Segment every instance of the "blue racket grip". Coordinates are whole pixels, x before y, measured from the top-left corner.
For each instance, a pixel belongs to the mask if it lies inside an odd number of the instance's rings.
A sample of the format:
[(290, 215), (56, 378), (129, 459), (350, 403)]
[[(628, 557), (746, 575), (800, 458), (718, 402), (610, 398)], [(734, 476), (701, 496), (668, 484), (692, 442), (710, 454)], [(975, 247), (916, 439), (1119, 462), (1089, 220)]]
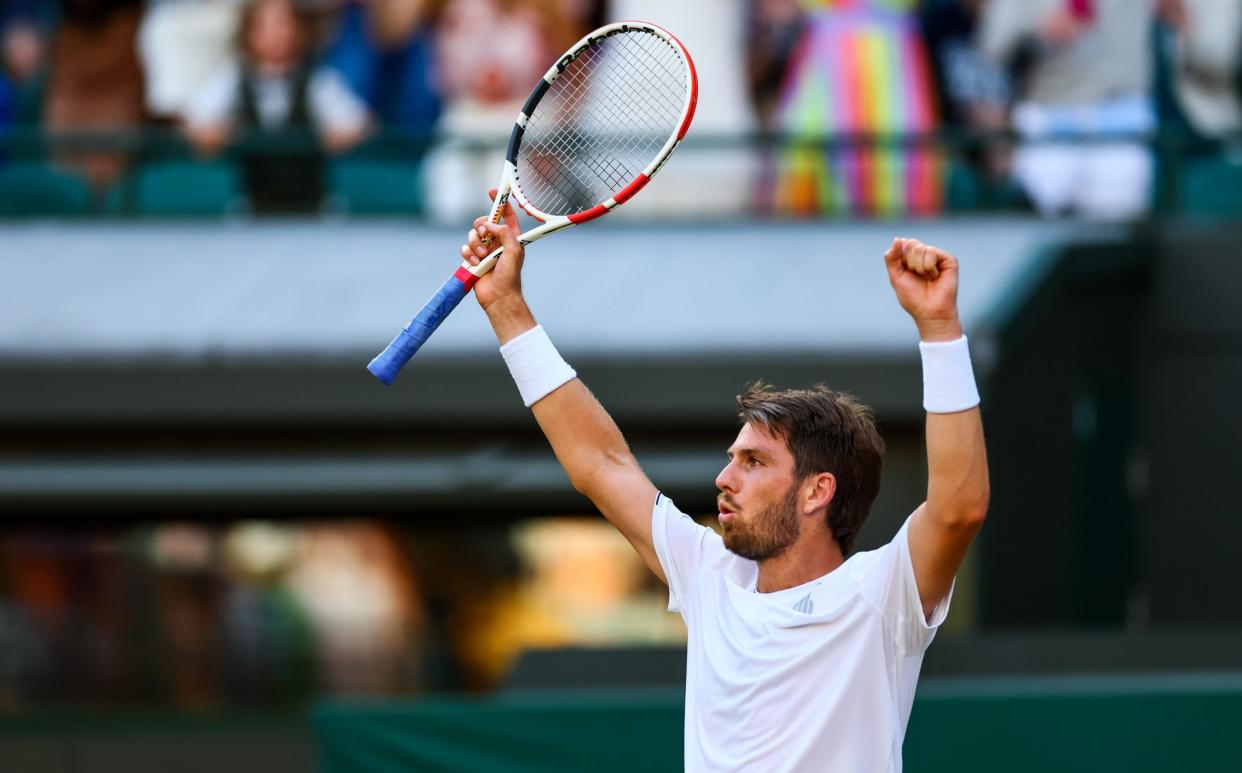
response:
[(461, 271), (449, 277), (437, 292), (424, 306), (405, 328), (398, 334), (385, 350), (375, 357), (368, 366), (368, 370), (384, 384), (392, 384), (401, 370), (453, 310), (470, 291), (473, 281), (469, 285), (458, 276), (465, 271)]

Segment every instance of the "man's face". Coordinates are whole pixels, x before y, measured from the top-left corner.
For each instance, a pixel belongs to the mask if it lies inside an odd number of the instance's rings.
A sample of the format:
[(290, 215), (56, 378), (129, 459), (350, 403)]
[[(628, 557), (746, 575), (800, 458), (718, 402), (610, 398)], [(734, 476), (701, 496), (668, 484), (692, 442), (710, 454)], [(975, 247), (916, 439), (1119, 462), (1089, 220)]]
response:
[(743, 426), (732, 446), (728, 450), (729, 462), (717, 477), (719, 519), (722, 526), (725, 546), (739, 556), (758, 561), (780, 555), (793, 544), (799, 535), (798, 487), (794, 472), (794, 459), (784, 440), (748, 423)]

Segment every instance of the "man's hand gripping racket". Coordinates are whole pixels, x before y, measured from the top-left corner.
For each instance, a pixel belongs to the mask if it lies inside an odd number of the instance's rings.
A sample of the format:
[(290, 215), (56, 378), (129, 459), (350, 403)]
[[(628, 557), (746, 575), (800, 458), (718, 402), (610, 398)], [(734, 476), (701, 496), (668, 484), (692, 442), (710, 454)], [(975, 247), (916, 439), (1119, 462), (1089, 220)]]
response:
[[(504, 167), (488, 221), (498, 225), (510, 198), (542, 224), (518, 237), (524, 246), (553, 232), (600, 217), (635, 195), (663, 165), (687, 133), (697, 102), (697, 78), (692, 60), (683, 45), (667, 31), (645, 22), (620, 22), (597, 29), (578, 42), (550, 68), (523, 106), (510, 136)], [(504, 249), (498, 246), (483, 258), (467, 259), (397, 337), (367, 368), (385, 384), (392, 384), (401, 369), (482, 277), (492, 270)], [(491, 231), (479, 243), (491, 244)]]
[[(506, 203), (501, 211), (501, 222), (493, 225), (486, 216), (477, 218), (468, 236), (468, 243), (462, 246), (460, 252), (464, 260), (463, 267), (476, 268), (499, 252), (504, 256), (504, 261), (496, 260), (491, 270), (479, 278), (473, 288), (479, 305), (486, 311), (492, 303), (510, 294), (521, 292), (521, 270), (525, 251), (520, 232), (518, 215), (511, 203)], [(494, 201), (499, 193), (495, 188), (488, 193)], [(495, 250), (492, 245), (500, 245)]]

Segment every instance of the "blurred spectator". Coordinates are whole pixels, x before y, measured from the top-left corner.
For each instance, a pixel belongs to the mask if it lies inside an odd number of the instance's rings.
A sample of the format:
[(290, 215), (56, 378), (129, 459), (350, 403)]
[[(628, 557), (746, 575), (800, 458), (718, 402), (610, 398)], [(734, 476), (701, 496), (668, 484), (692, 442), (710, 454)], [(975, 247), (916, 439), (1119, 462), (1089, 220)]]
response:
[(469, 219), (488, 206), (484, 193), (498, 178), (500, 154), (488, 151), (490, 144), (503, 141), (529, 91), (559, 54), (584, 32), (562, 2), (543, 3), (536, 0), (446, 0), (436, 41), (436, 65), (446, 102), (440, 130), (454, 140), (439, 146), (428, 158), (424, 180), (428, 212), (435, 219), (452, 222)]
[[(7, 137), (9, 128), (17, 122), (18, 105), (19, 101), (18, 92), (8, 72), (8, 29), (3, 29), (0, 33), (3, 37), (0, 43), (3, 47), (1, 63), (6, 66), (0, 68), (0, 131)], [(0, 162), (4, 159), (7, 154), (0, 150)]]
[(1160, 5), (1166, 34), (1162, 37), (1171, 79), (1171, 95), (1180, 120), (1197, 138), (1221, 138), (1242, 131), (1242, 107), (1239, 103), (1239, 78), (1242, 61), (1242, 3), (1237, 0), (1163, 0)]
[(378, 524), (359, 522), (341, 525), (322, 525), (306, 530), (289, 577), (290, 592), (305, 606), (305, 613), (319, 643), (320, 673), (326, 688), (337, 693), (389, 693), (410, 687), (416, 671), (417, 652), (424, 616), (414, 572), (393, 531)]
[(980, 175), (987, 190), (995, 192), (992, 198), (1002, 199), (1009, 184), (1012, 155), (1011, 143), (996, 136), (1008, 131), (1012, 92), (1008, 73), (979, 50), (975, 42), (980, 13), (987, 0), (925, 0), (919, 13), (920, 25), (931, 56), (942, 118), (946, 124), (983, 136), (978, 141), (968, 140), (964, 148), (965, 159)]
[(218, 568), (218, 540), (212, 531), (197, 523), (161, 525), (151, 532), (148, 545), (153, 599), (155, 608), (153, 638), (160, 655), (154, 665), (156, 682), (166, 689), (173, 703), (186, 708), (200, 708), (216, 704), (221, 697), (218, 685), (225, 640), (217, 611), (226, 585), (225, 578)]
[[(51, 133), (113, 132), (131, 130), (141, 124), (143, 117), (143, 77), (136, 53), (136, 34), (142, 11), (142, 0), (60, 0), (61, 23), (53, 35), (43, 125)], [(124, 153), (110, 151), (92, 151), (80, 153), (57, 153), (58, 160), (82, 171), (97, 190), (105, 188), (119, 177), (128, 162)]]
[[(987, 57), (977, 48), (975, 40), (980, 12), (988, 0), (926, 0), (919, 11), (920, 25), (931, 55), (937, 83), (939, 87), (941, 113), (945, 122), (968, 126), (984, 122), (1003, 127), (1005, 113), (1012, 96), (1008, 75), (1003, 68)], [(978, 113), (985, 114), (981, 121), (975, 118)]]
[(326, 63), (336, 69), (366, 102), (376, 116), (385, 126), (396, 127), (419, 135), (430, 133), (440, 113), (440, 95), (435, 76), (433, 30), (440, 4), (435, 0), (346, 0), (340, 11), (335, 30), (325, 56)]
[(226, 644), (231, 699), (248, 702), (291, 701), (309, 694), (314, 686), (315, 664), (315, 642), (305, 606), (285, 585), (297, 551), (299, 533), (295, 527), (250, 522), (236, 525), (227, 530), (222, 543), (224, 561), (230, 581), (223, 595), (220, 614)]
[(186, 106), (185, 121), (190, 138), (203, 153), (215, 153), (236, 137), (247, 144), (243, 149), (245, 182), (252, 209), (258, 213), (316, 212), (323, 197), (323, 162), (320, 145), (332, 154), (346, 151), (364, 138), (370, 127), (369, 111), (334, 69), (311, 65), (306, 21), (291, 0), (255, 0), (244, 8), (239, 29), (242, 57), (241, 66), (228, 66), (211, 78)]
[(14, 603), (7, 598), (0, 598), (0, 711), (8, 711), (18, 708), (21, 704), (32, 675), (50, 670), (42, 642), (28, 615), (20, 604)]
[(161, 119), (171, 119), (181, 116), (189, 102), (211, 76), (228, 66), (236, 64), (237, 53), (234, 44), (243, 0), (148, 0), (148, 7), (139, 31), (138, 48), (146, 77), (146, 104), (151, 116)]
[[(781, 84), (769, 117), (769, 128), (806, 143), (868, 135), (887, 138), (928, 133), (937, 129), (938, 121), (927, 58), (913, 12), (918, 0), (803, 0), (803, 21), (792, 21), (794, 0), (755, 0), (758, 29), (790, 29), (796, 24), (804, 25), (779, 78), (768, 73), (768, 82)], [(783, 149), (760, 196), (777, 212), (799, 215), (825, 214), (892, 215), (933, 213), (941, 209), (943, 165), (937, 152), (921, 147), (852, 146), (826, 150), (807, 144)], [(752, 72), (768, 72), (771, 63)]]
[(34, 0), (0, 0), (0, 130), (12, 125), (33, 125), (39, 122), (46, 73), (47, 55), (47, 8)]
[(1153, 157), (1141, 139), (1100, 140), (1111, 135), (1138, 135), (1155, 129), (1154, 109), (1150, 93), (1151, 57), (1149, 39), (1155, 0), (989, 0), (984, 9), (979, 44), (996, 62), (1018, 68), (1019, 76), (1013, 122), (1018, 133), (1030, 141), (1020, 146), (1014, 157), (1015, 174), (1041, 213), (1052, 215), (1072, 212), (1105, 220), (1135, 217), (1147, 209), (1152, 187)]
[(39, 122), (46, 74), (47, 48), (46, 31), (37, 18), (29, 17), (17, 17), (2, 23), (0, 30), (0, 127), (12, 125), (32, 126)]
[(13, 680), (15, 699), (35, 697), (44, 701), (62, 699), (74, 677), (57, 670), (55, 665), (59, 659), (71, 659), (77, 664), (81, 653), (73, 650), (73, 624), (72, 557), (66, 547), (72, 541), (44, 535), (19, 538), (6, 537), (2, 546), (5, 559), (7, 593), (14, 603), (5, 638), (17, 646), (5, 657), (14, 659), (4, 669)]
[(747, 51), (751, 97), (763, 125), (771, 124), (785, 76), (787, 66), (806, 26), (806, 18), (797, 0), (754, 0), (749, 3), (747, 25), (749, 32)]

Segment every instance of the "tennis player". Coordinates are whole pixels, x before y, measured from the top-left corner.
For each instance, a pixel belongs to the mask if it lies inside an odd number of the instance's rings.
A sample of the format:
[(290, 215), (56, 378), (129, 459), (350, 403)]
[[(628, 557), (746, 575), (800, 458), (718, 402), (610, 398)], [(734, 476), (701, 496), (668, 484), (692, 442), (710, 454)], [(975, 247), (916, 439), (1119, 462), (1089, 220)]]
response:
[(688, 629), (684, 759), (686, 770), (877, 772), (902, 770), (902, 744), (924, 652), (947, 613), (955, 574), (988, 509), (989, 486), (979, 401), (956, 301), (958, 262), (944, 251), (907, 239), (896, 239), (883, 257), (897, 300), (918, 326), (923, 364), (929, 477), (927, 500), (913, 511), (891, 542), (873, 551), (853, 552), (853, 544), (879, 489), (883, 444), (869, 410), (851, 397), (822, 388), (779, 391), (756, 384), (739, 397), (740, 430), (716, 481), (721, 535), (694, 522), (649, 482), (613, 421), (555, 349), (523, 298), (520, 277), (523, 260), (516, 214), (508, 207), (501, 226), (478, 220), (461, 255), (474, 263), (488, 252), (482, 236), (502, 242), (505, 256), (475, 287), (514, 379), (575, 488), (590, 498), (670, 589), (670, 610), (681, 612)]

